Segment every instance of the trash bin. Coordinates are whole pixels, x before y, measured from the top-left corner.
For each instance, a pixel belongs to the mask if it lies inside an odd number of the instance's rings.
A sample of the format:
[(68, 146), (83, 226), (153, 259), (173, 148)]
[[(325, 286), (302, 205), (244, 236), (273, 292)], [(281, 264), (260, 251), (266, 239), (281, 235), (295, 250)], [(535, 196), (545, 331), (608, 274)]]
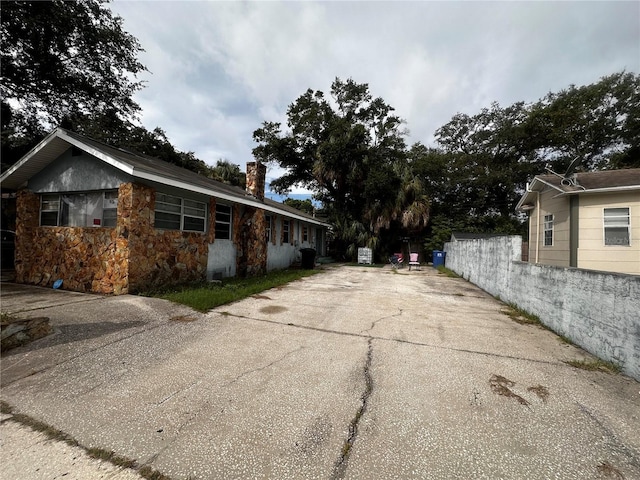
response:
[(311, 248), (304, 248), (300, 250), (301, 252), (301, 267), (304, 269), (313, 269), (315, 265), (315, 257), (316, 253), (315, 249)]
[(436, 268), (439, 266), (444, 266), (445, 262), (446, 252), (437, 250), (433, 250), (433, 267)]

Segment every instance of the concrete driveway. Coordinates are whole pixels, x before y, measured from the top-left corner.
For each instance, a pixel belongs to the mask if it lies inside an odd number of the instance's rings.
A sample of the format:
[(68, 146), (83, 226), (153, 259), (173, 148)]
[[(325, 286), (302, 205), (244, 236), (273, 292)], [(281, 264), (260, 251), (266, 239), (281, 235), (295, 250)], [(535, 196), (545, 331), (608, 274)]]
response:
[[(518, 324), (503, 313), (504, 305), (462, 279), (447, 278), (430, 268), (414, 271), (359, 267), (336, 267), (314, 276), (204, 314), (157, 299), (130, 296), (103, 297), (37, 290), (48, 297), (20, 315), (49, 316), (58, 333), (7, 353), (2, 359), (2, 399), (15, 409), (74, 437), (84, 447), (112, 450), (175, 479), (197, 478), (352, 479), (459, 479), (640, 478), (640, 384), (625, 376), (575, 369), (564, 362), (592, 358), (539, 326)], [(33, 444), (26, 462), (5, 441), (15, 423), (9, 420), (2, 423), (3, 441), (0, 457), (6, 478), (44, 478), (45, 456)], [(2, 285), (2, 310), (20, 310), (19, 294)]]

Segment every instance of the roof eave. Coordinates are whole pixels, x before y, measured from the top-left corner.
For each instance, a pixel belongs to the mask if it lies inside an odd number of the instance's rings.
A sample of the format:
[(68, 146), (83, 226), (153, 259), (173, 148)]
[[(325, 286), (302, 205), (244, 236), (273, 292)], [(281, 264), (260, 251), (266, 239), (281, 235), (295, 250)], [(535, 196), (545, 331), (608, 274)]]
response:
[(245, 198), (245, 199), (212, 189), (207, 188), (186, 183), (179, 180), (172, 179), (146, 171), (138, 171), (134, 169), (133, 176), (137, 178), (158, 183), (180, 189), (190, 191), (235, 203), (260, 209), (288, 217), (290, 218), (325, 227), (330, 226), (325, 222), (310, 218), (267, 205), (252, 197)]

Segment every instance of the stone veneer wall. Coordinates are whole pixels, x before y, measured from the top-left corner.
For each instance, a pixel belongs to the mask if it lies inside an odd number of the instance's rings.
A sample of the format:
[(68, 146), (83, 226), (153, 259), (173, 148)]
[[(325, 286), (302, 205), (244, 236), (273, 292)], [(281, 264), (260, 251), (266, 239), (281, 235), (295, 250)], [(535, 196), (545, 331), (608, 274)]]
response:
[(118, 213), (118, 227), (128, 239), (129, 255), (129, 292), (132, 293), (161, 287), (205, 280), (208, 254), (208, 241), (206, 233), (186, 232), (171, 230), (155, 230), (154, 225), (155, 192), (152, 188), (136, 184), (123, 184), (119, 190)]
[(120, 186), (118, 200), (118, 219), (116, 228), (74, 227), (39, 227), (39, 196), (26, 190), (20, 191), (17, 198), (16, 241), (16, 282), (50, 287), (58, 279), (63, 279), (63, 289), (108, 294), (126, 294), (168, 285), (205, 280), (208, 254), (208, 239), (206, 234), (190, 232), (155, 230), (153, 226), (154, 217), (155, 193), (150, 187), (129, 183)]
[(260, 275), (266, 273), (267, 267), (267, 255), (266, 222), (264, 210), (250, 207), (241, 207), (237, 205), (234, 210), (233, 240), (237, 249), (236, 270), (239, 277)]
[(126, 243), (116, 237), (116, 229), (110, 228), (64, 227), (39, 227), (39, 213), (40, 205), (39, 196), (29, 191), (23, 190), (18, 193), (16, 207), (16, 260), (15, 265), (17, 282), (51, 287), (56, 280), (62, 279), (64, 289), (85, 292), (110, 293), (126, 293), (127, 285), (127, 258)]

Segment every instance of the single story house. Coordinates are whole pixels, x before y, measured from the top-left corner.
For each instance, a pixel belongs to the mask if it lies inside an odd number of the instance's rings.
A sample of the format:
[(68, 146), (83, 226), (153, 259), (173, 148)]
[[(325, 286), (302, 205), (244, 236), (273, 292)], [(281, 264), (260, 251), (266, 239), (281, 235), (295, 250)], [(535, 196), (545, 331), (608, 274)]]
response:
[(568, 176), (553, 174), (538, 175), (527, 186), (527, 190), (517, 205), (516, 210), (529, 213), (529, 261), (542, 264), (640, 275), (640, 169), (629, 169), (578, 173)]
[(62, 279), (64, 289), (111, 294), (133, 293), (168, 285), (225, 277), (261, 274), (270, 270), (286, 268), (299, 259), (301, 248), (314, 248), (319, 255), (324, 255), (328, 224), (310, 215), (264, 197), (266, 166), (256, 162), (247, 163), (247, 190), (225, 184), (154, 158), (123, 149), (115, 148), (58, 127), (0, 177), (0, 188), (16, 191), (16, 239), (15, 266), (17, 282), (49, 286)]

